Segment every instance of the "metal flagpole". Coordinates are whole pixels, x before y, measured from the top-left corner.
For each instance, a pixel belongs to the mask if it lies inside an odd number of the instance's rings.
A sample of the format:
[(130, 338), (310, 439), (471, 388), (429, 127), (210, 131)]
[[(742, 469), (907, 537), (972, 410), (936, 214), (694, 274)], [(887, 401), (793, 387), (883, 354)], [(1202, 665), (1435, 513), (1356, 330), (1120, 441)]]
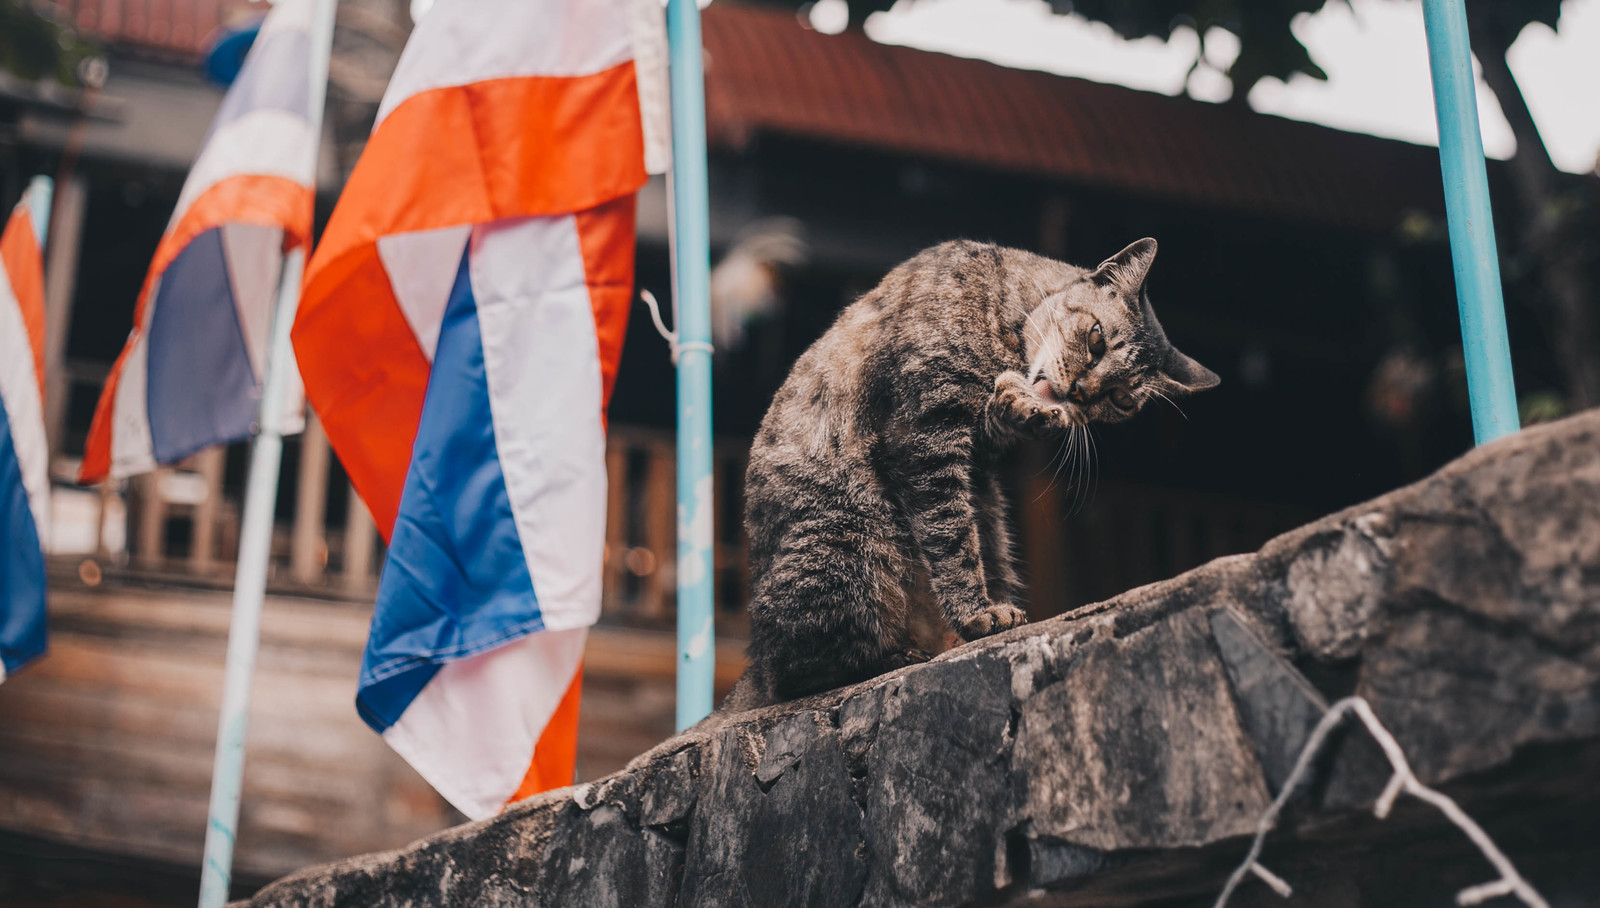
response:
[[(228, 897), (239, 808), (249, 708), (269, 558), (282, 449), (282, 426), (291, 370), (296, 369), (289, 335), (299, 298), (306, 249), (302, 245), (285, 256), (275, 306), (270, 349), (243, 510), (224, 680), (201, 876), (199, 908), (222, 908)], [(336, 0), (316, 0), (311, 36), (309, 125), (313, 143), (313, 188), (316, 183), (315, 161), (321, 146), (321, 130)]]
[(42, 256), (46, 248), (52, 208), (53, 180), (47, 176), (37, 175), (31, 178), (26, 194), (29, 214), (35, 233), (36, 243)]
[(1479, 445), (1519, 430), (1519, 424), (1494, 231), (1476, 103), (1467, 22), (1462, 0), (1424, 0), (1423, 4), (1431, 67), (1448, 222), (1475, 439)]
[(694, 0), (669, 0), (667, 11), (672, 131), (672, 173), (670, 182), (673, 199), (677, 375), (677, 434), (678, 552), (677, 569), (678, 649), (676, 726), (681, 730), (701, 719), (711, 711), (714, 668), (713, 602), (713, 510), (710, 313), (709, 308), (709, 223), (703, 67), (699, 9)]

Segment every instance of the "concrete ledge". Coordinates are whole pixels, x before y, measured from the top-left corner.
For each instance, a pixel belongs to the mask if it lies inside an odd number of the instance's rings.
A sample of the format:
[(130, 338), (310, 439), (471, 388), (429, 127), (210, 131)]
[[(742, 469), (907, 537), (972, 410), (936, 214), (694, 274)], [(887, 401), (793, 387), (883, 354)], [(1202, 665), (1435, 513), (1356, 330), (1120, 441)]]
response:
[[(955, 650), (930, 663), (807, 700), (735, 716), (707, 734), (675, 738), (610, 778), (528, 800), (493, 820), (458, 828), (398, 851), (307, 870), (262, 890), (251, 903), (263, 906), (408, 905), (723, 905), (1210, 904), (1329, 699), (1361, 694), (1404, 747), (1420, 779), (1455, 794), (1553, 902), (1596, 891), (1600, 864), (1600, 634), (1600, 411), (1535, 429), (1473, 452), (1424, 481), (1277, 538), (1256, 554), (1221, 559), (1180, 577)], [(1357, 732), (1343, 737), (1268, 848), (1264, 861), (1300, 889), (1295, 904), (1449, 904), (1457, 888), (1493, 877), (1461, 835), (1415, 801), (1380, 825), (1367, 812), (1389, 774), (1375, 745)], [(1243, 889), (1236, 905), (1280, 903), (1258, 882)]]

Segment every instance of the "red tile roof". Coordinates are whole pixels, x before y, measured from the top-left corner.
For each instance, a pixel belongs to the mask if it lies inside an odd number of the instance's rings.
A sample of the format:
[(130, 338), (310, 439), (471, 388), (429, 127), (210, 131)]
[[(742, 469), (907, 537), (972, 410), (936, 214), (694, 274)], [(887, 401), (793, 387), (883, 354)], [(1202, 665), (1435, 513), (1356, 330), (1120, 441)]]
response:
[[(959, 163), (1226, 210), (1381, 231), (1392, 229), (1407, 208), (1443, 212), (1438, 164), (1435, 150), (1258, 114), (1239, 109), (873, 42), (859, 31), (830, 36), (805, 28), (791, 10), (719, 0), (703, 13), (708, 131), (713, 146), (738, 151), (757, 133), (770, 132)], [(195, 61), (216, 27), (232, 15), (265, 7), (247, 0), (52, 0), (83, 31), (129, 48)]]
[(860, 32), (828, 36), (801, 26), (793, 11), (718, 1), (704, 12), (703, 27), (707, 58), (707, 114), (711, 143), (737, 149), (755, 133), (768, 131), (938, 159), (1211, 207), (1367, 229), (1389, 230), (1408, 207), (1443, 212), (1437, 153), (1430, 148), (1334, 130), (1239, 109), (873, 42)]
[(263, 0), (98, 0), (46, 0), (58, 9), (64, 21), (89, 37), (150, 55), (188, 62), (196, 61), (205, 49), (219, 25), (231, 21), (234, 16), (254, 12), (265, 12), (267, 5)]

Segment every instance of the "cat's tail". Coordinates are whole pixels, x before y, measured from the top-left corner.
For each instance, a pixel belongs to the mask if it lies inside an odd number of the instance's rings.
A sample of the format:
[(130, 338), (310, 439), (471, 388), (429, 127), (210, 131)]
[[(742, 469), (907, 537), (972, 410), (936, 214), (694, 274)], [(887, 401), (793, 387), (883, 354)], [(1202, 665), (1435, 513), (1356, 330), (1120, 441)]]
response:
[(746, 669), (718, 706), (717, 712), (730, 713), (741, 712), (774, 704), (780, 701), (773, 691), (771, 683), (754, 663)]

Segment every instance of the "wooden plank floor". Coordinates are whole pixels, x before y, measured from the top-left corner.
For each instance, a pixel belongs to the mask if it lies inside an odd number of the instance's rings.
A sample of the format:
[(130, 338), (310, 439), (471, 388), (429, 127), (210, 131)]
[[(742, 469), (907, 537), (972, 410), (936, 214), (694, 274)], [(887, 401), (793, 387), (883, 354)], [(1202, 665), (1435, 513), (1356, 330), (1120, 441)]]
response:
[[(201, 854), (229, 611), (226, 592), (97, 587), (61, 583), (52, 591), (50, 653), (0, 685), (0, 830), (101, 852), (197, 867)], [(243, 876), (274, 877), (308, 864), (398, 846), (463, 820), (359, 720), (353, 705), (354, 686), (370, 617), (368, 605), (270, 596), (266, 604), (252, 709), (236, 866)], [(577, 776), (585, 781), (613, 771), (672, 732), (675, 642), (664, 632), (601, 627), (592, 632), (587, 657)], [(726, 690), (743, 666), (738, 641), (718, 644), (718, 688)]]

